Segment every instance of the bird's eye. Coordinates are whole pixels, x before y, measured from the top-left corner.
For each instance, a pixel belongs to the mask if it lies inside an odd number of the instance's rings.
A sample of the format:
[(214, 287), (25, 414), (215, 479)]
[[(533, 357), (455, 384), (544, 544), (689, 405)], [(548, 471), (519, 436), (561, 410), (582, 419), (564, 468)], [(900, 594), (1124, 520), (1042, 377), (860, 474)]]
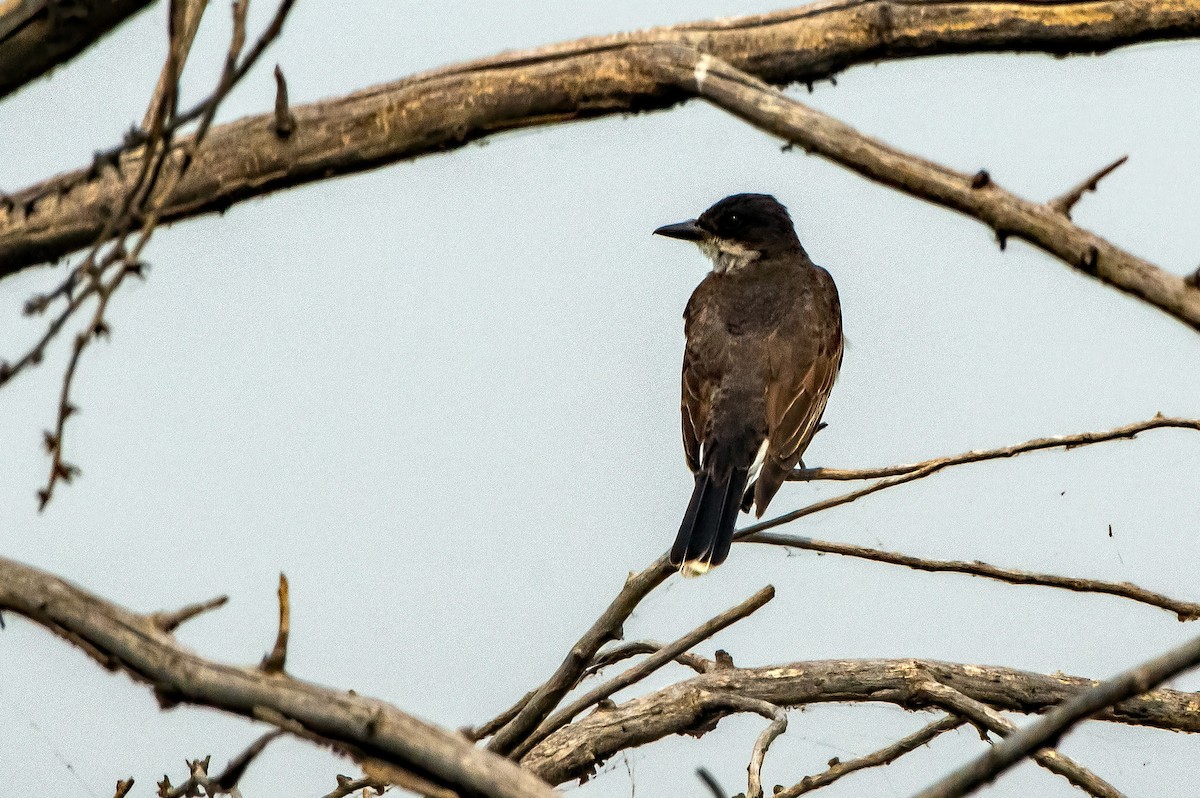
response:
[(741, 218), (736, 214), (732, 214), (728, 220), (731, 225), (739, 225), (741, 222)]

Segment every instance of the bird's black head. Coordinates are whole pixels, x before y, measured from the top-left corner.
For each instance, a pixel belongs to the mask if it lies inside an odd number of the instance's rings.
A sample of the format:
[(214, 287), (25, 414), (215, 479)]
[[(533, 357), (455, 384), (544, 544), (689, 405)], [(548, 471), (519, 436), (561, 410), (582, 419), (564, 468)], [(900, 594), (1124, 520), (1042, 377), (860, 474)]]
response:
[(743, 268), (764, 255), (799, 249), (800, 245), (787, 209), (769, 194), (734, 194), (721, 200), (704, 212), (699, 218), (658, 228), (654, 234), (696, 242), (713, 261), (717, 273)]

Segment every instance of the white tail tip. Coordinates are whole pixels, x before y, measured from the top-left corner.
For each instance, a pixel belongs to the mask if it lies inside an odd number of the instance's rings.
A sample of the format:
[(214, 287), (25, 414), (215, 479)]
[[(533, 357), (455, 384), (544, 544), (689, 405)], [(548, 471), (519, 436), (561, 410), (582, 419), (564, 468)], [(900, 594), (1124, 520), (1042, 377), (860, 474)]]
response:
[(701, 576), (707, 573), (712, 567), (709, 562), (698, 560), (692, 560), (682, 564), (679, 569), (680, 574), (685, 578), (692, 578)]

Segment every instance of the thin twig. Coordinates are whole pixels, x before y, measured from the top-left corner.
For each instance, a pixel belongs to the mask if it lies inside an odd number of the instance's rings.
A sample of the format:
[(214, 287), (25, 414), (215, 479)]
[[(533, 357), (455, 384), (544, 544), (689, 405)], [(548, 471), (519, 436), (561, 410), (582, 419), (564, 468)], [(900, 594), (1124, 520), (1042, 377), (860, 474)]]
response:
[(1063, 195), (1047, 203), (1050, 208), (1070, 219), (1070, 211), (1086, 192), (1097, 190), (1099, 181), (1128, 161), (1128, 155), (1123, 155), (1115, 161), (1099, 170), (1084, 181)]
[[(634, 656), (646, 654), (653, 654), (664, 648), (664, 644), (656, 641), (642, 640), (623, 643), (601, 652), (596, 656), (593, 662), (586, 670), (584, 676), (590, 676), (611, 665)], [(675, 657), (676, 662), (689, 668), (698, 673), (704, 673), (716, 666), (714, 662), (696, 654), (685, 652)]]
[(743, 602), (716, 616), (609, 681), (594, 688), (564, 708), (549, 717), (519, 745), (512, 751), (511, 758), (518, 759), (551, 734), (566, 725), (583, 711), (623, 689), (642, 680), (696, 645), (756, 611), (774, 598), (775, 592), (773, 587), (768, 585)]
[(850, 773), (869, 768), (888, 765), (897, 759), (928, 743), (943, 733), (961, 727), (965, 721), (961, 717), (952, 714), (935, 721), (885, 747), (866, 755), (850, 760), (837, 762), (820, 774), (807, 776), (794, 786), (776, 792), (773, 798), (793, 798), (829, 785)]
[(630, 574), (623, 588), (597, 620), (572, 648), (551, 678), (534, 692), (533, 696), (521, 699), (522, 707), (514, 714), (512, 719), (497, 731), (486, 749), (506, 756), (546, 719), (566, 694), (575, 686), (602, 646), (609, 641), (621, 638), (623, 623), (646, 596), (675, 572), (664, 555), (640, 573)]
[(977, 759), (918, 794), (917, 798), (959, 798), (986, 784), (1033, 752), (1055, 744), (1075, 724), (1125, 700), (1143, 694), (1176, 675), (1200, 664), (1200, 636), (1185, 644), (1086, 690), (1047, 712), (1045, 716), (1011, 735)]
[(739, 541), (766, 544), (853, 557), (930, 572), (950, 572), (982, 577), (1012, 584), (1034, 585), (1087, 593), (1101, 593), (1131, 600), (1175, 613), (1180, 622), (1200, 619), (1200, 604), (1178, 600), (1127, 582), (1116, 583), (1099, 580), (1034, 573), (1013, 569), (1003, 568), (979, 561), (956, 561), (928, 559), (850, 544), (816, 540), (808, 537), (773, 533), (754, 532), (752, 527), (740, 534)]
[(755, 712), (772, 721), (756, 740), (748, 767), (748, 783), (746, 798), (763, 798), (761, 777), (761, 773), (767, 751), (774, 740), (786, 730), (788, 721), (785, 709), (768, 701), (735, 694), (731, 694), (723, 697), (723, 703), (739, 711), (746, 712)]
[[(1016, 726), (992, 708), (949, 687), (936, 682), (929, 682), (920, 689), (935, 704), (970, 720), (975, 725), (1006, 738), (1017, 730)], [(1086, 768), (1054, 749), (1043, 749), (1032, 754), (1032, 758), (1045, 769), (1065, 778), (1073, 785), (1097, 798), (1127, 798), (1121, 792)]]
[(792, 481), (849, 481), (893, 477), (922, 472), (924, 476), (950, 466), (1014, 457), (1022, 453), (1055, 448), (1075, 448), (1117, 440), (1131, 440), (1141, 433), (1153, 429), (1176, 428), (1200, 431), (1200, 419), (1173, 417), (1165, 417), (1160, 414), (1152, 418), (1105, 431), (1033, 439), (1019, 444), (987, 450), (974, 450), (959, 454), (931, 459), (917, 463), (867, 469), (833, 469), (823, 468), (797, 469), (790, 473), (788, 479)]

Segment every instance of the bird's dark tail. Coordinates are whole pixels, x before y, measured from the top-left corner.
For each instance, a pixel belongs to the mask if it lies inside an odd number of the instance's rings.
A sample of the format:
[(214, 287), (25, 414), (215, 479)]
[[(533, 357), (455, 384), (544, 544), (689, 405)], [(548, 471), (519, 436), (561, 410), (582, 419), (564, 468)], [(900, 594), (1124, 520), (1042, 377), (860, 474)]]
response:
[(731, 546), (737, 516), (748, 475), (748, 469), (735, 467), (724, 481), (703, 470), (696, 474), (695, 487), (670, 555), (671, 564), (678, 567), (684, 576), (699, 576), (726, 560)]

